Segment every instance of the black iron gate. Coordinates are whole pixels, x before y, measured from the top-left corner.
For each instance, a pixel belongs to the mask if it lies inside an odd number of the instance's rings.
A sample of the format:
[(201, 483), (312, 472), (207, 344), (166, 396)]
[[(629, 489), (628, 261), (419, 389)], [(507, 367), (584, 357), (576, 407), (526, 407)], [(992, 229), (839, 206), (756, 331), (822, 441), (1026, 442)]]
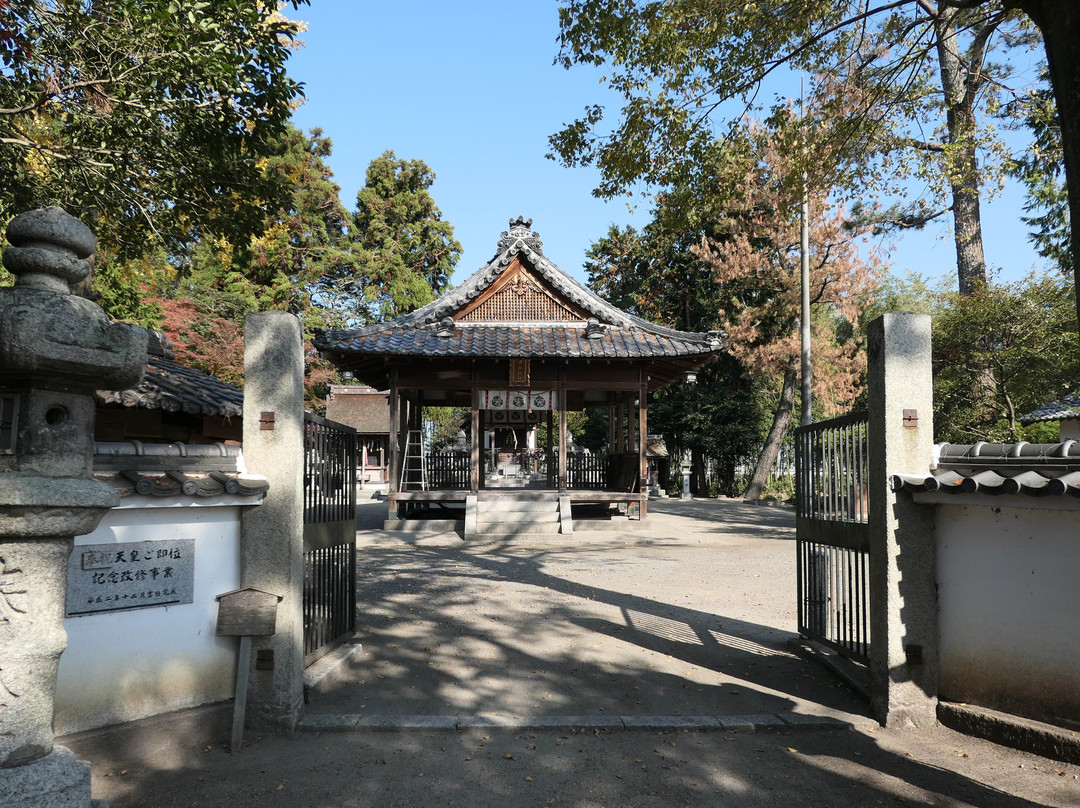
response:
[(305, 412), (304, 469), (304, 643), (305, 666), (324, 655), (350, 636), (355, 629), (356, 591), (355, 545), (357, 442), (356, 429)]
[(865, 663), (869, 660), (870, 630), (867, 413), (860, 412), (797, 428), (795, 433), (796, 453), (796, 522), (798, 577), (798, 631), (802, 634), (836, 649), (846, 656)]

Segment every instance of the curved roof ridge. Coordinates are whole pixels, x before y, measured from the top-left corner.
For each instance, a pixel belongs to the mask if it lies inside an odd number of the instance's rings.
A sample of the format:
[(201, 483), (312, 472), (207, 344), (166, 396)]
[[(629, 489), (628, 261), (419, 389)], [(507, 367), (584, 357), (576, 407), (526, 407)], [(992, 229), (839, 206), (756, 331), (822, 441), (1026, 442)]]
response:
[(505, 247), (458, 286), (452, 289), (436, 300), (412, 312), (383, 322), (354, 329), (333, 329), (319, 330), (324, 334), (337, 336), (346, 333), (358, 336), (370, 334), (396, 327), (417, 328), (437, 325), (442, 318), (458, 310), (486, 290), (512, 263), (516, 256), (521, 255), (553, 287), (571, 301), (603, 322), (622, 328), (637, 328), (660, 335), (687, 341), (715, 343), (722, 341), (722, 332), (687, 332), (661, 325), (624, 311), (604, 299), (564, 271), (542, 253), (533, 232), (529, 231), (528, 235), (517, 235), (514, 239), (505, 238), (500, 241)]

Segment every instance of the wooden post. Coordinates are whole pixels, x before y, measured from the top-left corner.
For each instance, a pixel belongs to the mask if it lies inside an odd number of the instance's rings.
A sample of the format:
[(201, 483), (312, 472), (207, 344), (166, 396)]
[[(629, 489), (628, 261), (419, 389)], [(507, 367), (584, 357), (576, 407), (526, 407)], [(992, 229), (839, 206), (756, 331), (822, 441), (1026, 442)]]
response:
[(474, 380), (472, 386), (472, 403), (470, 416), (471, 420), (470, 473), (470, 488), (473, 493), (477, 493), (480, 487), (482, 455), (480, 412), (480, 393), (478, 383)]
[(546, 414), (547, 432), (546, 443), (545, 447), (546, 483), (548, 486), (557, 485), (557, 471), (555, 458), (553, 457), (554, 437), (554, 411), (549, 409)]
[(615, 406), (615, 394), (608, 392), (608, 412), (609, 416), (608, 443), (608, 453), (614, 455), (617, 451), (616, 413)]
[(559, 450), (557, 486), (560, 492), (564, 492), (568, 489), (567, 468), (567, 427), (566, 404), (566, 390), (565, 383), (560, 382), (558, 392), (559, 436)]
[(638, 405), (638, 433), (639, 469), (639, 491), (641, 498), (640, 518), (644, 518), (646, 514), (648, 466), (648, 460), (646, 455), (647, 445), (647, 399), (648, 389), (647, 380), (643, 376), (640, 386)]
[(621, 454), (626, 451), (625, 422), (624, 419), (624, 401), (620, 395), (615, 407), (615, 442), (614, 453)]
[[(395, 379), (391, 384), (388, 401), (390, 410), (389, 427), (390, 431), (389, 442), (388, 484), (390, 493), (397, 493), (399, 489), (399, 472), (398, 468), (399, 452), (399, 431), (401, 403), (396, 383), (396, 373), (394, 373)], [(391, 513), (389, 518), (395, 518), (395, 514)]]
[(240, 639), (240, 644), (234, 702), (234, 711), (230, 745), (230, 751), (234, 754), (240, 751), (242, 742), (247, 700), (248, 681), (250, 674), (251, 636), (243, 635)]

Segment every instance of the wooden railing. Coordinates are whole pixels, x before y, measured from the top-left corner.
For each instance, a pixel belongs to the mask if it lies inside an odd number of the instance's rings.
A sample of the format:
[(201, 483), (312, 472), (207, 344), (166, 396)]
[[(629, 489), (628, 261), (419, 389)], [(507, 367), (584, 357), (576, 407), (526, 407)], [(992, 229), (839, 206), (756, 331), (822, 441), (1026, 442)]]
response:
[(471, 487), (470, 468), (470, 455), (466, 452), (434, 452), (428, 454), (426, 459), (428, 480), (428, 489), (451, 490), (467, 490)]
[(567, 453), (567, 488), (574, 490), (606, 490), (608, 478), (608, 456), (600, 454), (577, 452)]

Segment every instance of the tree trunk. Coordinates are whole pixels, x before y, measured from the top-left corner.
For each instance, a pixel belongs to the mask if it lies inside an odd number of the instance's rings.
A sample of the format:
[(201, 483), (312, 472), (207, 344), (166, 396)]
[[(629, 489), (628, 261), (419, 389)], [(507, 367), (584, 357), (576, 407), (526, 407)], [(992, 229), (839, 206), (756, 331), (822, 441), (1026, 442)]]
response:
[(1074, 282), (1077, 288), (1078, 315), (1080, 315), (1080, 59), (1076, 59), (1076, 43), (1080, 41), (1080, 4), (1073, 0), (1016, 0), (1005, 5), (1019, 8), (1027, 13), (1039, 28), (1043, 36), (1050, 77), (1058, 110), (1068, 195), (1071, 236), (1070, 248), (1074, 270)]
[(940, 75), (947, 118), (947, 140), (955, 149), (949, 168), (959, 292), (968, 296), (986, 283), (986, 270), (981, 225), (980, 190), (980, 176), (976, 151), (974, 103), (981, 80), (967, 71), (972, 67), (978, 69), (982, 64), (965, 66), (958, 48), (955, 23), (956, 9), (940, 9), (934, 23)]
[(765, 484), (784, 440), (793, 413), (795, 394), (798, 379), (799, 357), (793, 356), (787, 361), (780, 398), (769, 433), (758, 459), (750, 482), (744, 494), (744, 500), (753, 501), (760, 499)]

